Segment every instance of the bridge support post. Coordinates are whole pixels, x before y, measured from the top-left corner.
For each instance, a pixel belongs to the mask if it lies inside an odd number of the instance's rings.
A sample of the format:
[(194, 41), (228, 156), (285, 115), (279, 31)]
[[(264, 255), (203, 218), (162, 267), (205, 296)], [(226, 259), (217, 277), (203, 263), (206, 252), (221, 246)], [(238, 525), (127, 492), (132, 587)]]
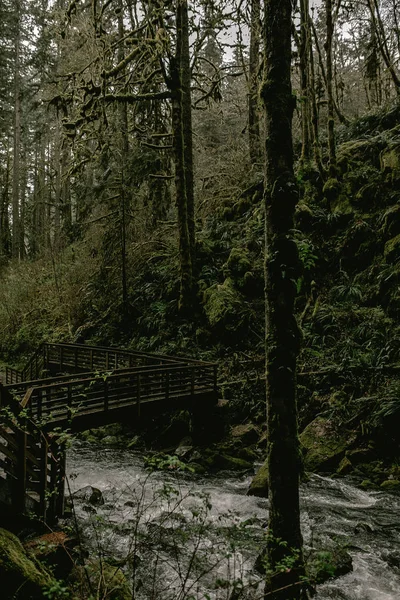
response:
[(209, 393), (200, 396), (196, 396), (193, 398), (191, 410), (191, 432), (193, 441), (195, 445), (203, 446), (218, 440), (221, 436), (221, 429), (218, 417), (216, 414), (215, 408), (217, 404), (217, 393)]

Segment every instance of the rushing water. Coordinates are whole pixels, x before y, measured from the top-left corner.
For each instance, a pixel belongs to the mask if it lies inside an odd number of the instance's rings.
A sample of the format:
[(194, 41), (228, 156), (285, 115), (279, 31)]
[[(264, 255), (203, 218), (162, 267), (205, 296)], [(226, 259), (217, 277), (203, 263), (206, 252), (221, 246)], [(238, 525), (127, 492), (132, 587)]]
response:
[[(268, 505), (266, 500), (245, 495), (251, 478), (229, 473), (201, 478), (192, 476), (175, 478), (172, 474), (159, 473), (149, 476), (140, 457), (132, 452), (76, 446), (70, 453), (68, 460), (69, 484), (73, 493), (89, 485), (102, 491), (104, 504), (93, 507), (78, 493), (75, 502), (76, 513), (86, 539), (91, 540), (92, 552), (99, 551), (106, 560), (120, 560), (130, 566), (130, 576), (135, 573), (134, 584), (138, 591), (135, 596), (138, 600), (208, 598), (221, 600), (233, 597), (231, 588), (223, 582), (234, 581), (246, 583), (246, 592), (240, 598), (259, 599), (262, 588), (259, 575), (253, 567), (263, 544)], [(346, 480), (335, 480), (314, 475), (301, 489), (302, 525), (306, 548), (312, 542), (318, 541), (318, 546), (323, 547), (331, 540), (346, 544), (353, 559), (353, 572), (319, 586), (316, 600), (400, 600), (400, 495), (362, 491)]]

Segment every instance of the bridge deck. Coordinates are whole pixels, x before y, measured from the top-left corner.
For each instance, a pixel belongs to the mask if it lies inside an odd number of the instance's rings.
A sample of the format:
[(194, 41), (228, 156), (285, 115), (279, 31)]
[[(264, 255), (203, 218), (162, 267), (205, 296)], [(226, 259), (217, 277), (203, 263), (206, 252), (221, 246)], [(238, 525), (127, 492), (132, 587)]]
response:
[(54, 518), (62, 513), (65, 452), (60, 441), (52, 432), (57, 428), (77, 431), (124, 419), (134, 423), (144, 411), (159, 411), (172, 406), (181, 406), (191, 409), (203, 402), (215, 402), (217, 390), (217, 369), (215, 364), (188, 359), (118, 349), (70, 344), (44, 344), (35, 354), (23, 370), (6, 369), (6, 385), (0, 385), (0, 406), (2, 410), (0, 417), (0, 502), (9, 497), (21, 513), (28, 508), (44, 518)]

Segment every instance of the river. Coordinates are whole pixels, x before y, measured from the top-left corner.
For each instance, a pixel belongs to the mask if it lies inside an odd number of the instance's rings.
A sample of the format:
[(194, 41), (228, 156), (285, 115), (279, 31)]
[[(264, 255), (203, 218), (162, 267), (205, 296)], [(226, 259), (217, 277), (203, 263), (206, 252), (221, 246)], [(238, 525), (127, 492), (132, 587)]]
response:
[[(245, 496), (251, 477), (226, 472), (203, 477), (160, 472), (149, 475), (140, 456), (130, 451), (76, 445), (69, 451), (68, 462), (69, 485), (73, 493), (88, 486), (101, 490), (104, 504), (91, 505), (83, 492), (77, 494), (74, 501), (77, 518), (90, 551), (115, 564), (121, 564), (134, 582), (136, 600), (206, 600), (227, 600), (238, 597), (252, 600), (260, 597), (262, 586), (260, 576), (253, 567), (263, 545), (268, 509), (267, 500)], [(313, 542), (322, 548), (334, 541), (347, 546), (353, 560), (353, 572), (318, 586), (316, 600), (400, 600), (400, 494), (360, 490), (347, 479), (332, 479), (315, 475), (301, 489), (302, 527), (306, 550)]]

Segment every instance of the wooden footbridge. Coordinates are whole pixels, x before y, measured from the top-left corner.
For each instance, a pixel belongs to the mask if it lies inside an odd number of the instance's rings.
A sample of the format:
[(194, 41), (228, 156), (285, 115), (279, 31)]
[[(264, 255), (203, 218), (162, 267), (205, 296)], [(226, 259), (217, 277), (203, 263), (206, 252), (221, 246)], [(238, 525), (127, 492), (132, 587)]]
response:
[(0, 387), (0, 504), (18, 514), (33, 512), (47, 523), (53, 521), (63, 514), (65, 477), (65, 454), (66, 432), (75, 432), (122, 420), (134, 424), (145, 413), (155, 414), (171, 407), (186, 408), (198, 414), (217, 401), (217, 366), (213, 363), (121, 349), (75, 344), (43, 344), (22, 371), (7, 367), (5, 381)]

